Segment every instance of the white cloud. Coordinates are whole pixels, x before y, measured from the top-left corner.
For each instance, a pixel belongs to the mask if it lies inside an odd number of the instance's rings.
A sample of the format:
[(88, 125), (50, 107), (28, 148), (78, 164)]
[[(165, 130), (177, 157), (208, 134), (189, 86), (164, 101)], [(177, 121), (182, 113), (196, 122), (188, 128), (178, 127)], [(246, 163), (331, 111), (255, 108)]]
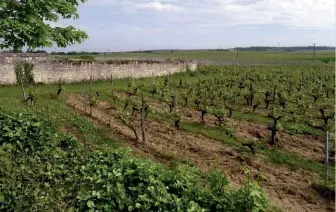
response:
[(238, 12), (231, 9), (225, 10), (233, 19), (243, 23), (260, 24), (281, 24), (292, 27), (301, 28), (329, 28), (334, 27), (335, 23), (335, 1), (325, 0), (284, 0), (280, 1), (276, 0), (262, 0), (252, 4), (243, 6), (246, 10), (243, 12)]
[[(280, 24), (288, 27), (301, 28), (333, 28), (335, 24), (335, 0), (253, 0), (194, 0), (171, 0), (141, 1), (142, 0), (132, 1), (128, 1), (128, 8), (134, 8), (141, 12), (141, 9), (171, 12), (180, 12), (182, 16), (177, 19), (173, 17), (171, 18), (180, 23), (191, 21), (199, 22), (202, 26), (209, 22), (216, 25), (259, 25)], [(109, 1), (107, 0), (98, 0), (101, 1)]]
[(162, 3), (158, 1), (151, 1), (153, 2), (137, 3), (133, 4), (133, 6), (137, 9), (147, 9), (161, 11), (183, 11), (183, 8), (179, 6), (171, 4), (166, 3)]
[(122, 2), (118, 0), (88, 0), (85, 4), (93, 6), (101, 6), (114, 4)]
[(85, 25), (90, 38), (85, 45), (92, 45), (95, 49), (116, 48), (123, 49), (127, 47), (131, 49), (142, 48), (190, 48), (203, 47), (208, 48), (221, 46), (226, 47), (257, 45), (275, 45), (279, 42), (284, 45), (303, 45), (314, 43), (321, 45), (335, 45), (335, 0), (88, 0), (88, 3), (81, 5), (80, 12), (80, 19), (72, 22), (61, 21), (62, 24)]
[[(146, 10), (147, 15), (152, 15), (155, 20), (157, 15), (150, 11), (159, 12), (164, 12), (165, 17), (164, 21), (180, 25), (186, 24), (193, 22), (205, 27), (205, 25), (222, 27), (236, 25), (267, 25), (278, 24), (283, 25), (289, 28), (296, 28), (317, 29), (322, 28), (333, 29), (335, 26), (335, 0), (88, 0), (88, 6), (104, 6), (122, 9), (127, 12), (132, 12), (141, 13)], [(175, 15), (180, 13), (180, 17)]]

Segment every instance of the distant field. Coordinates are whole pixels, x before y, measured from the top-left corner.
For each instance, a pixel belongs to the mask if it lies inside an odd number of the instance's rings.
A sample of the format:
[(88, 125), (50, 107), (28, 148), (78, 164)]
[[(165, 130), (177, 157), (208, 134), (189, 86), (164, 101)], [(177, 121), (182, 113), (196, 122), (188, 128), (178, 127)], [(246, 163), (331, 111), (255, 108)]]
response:
[[(171, 59), (194, 60), (228, 60), (237, 58), (237, 52), (233, 51), (218, 51), (196, 50), (194, 51), (153, 51), (153, 53), (114, 53), (108, 54), (94, 55), (95, 59), (99, 60), (120, 59), (148, 59), (152, 60), (159, 59)], [(253, 60), (313, 60), (313, 52), (302, 51), (290, 52), (275, 52), (267, 51), (269, 52), (253, 51), (240, 51), (238, 55), (238, 59)], [(335, 51), (324, 50), (322, 51), (316, 51), (315, 60), (321, 60), (334, 61), (335, 55)], [(62, 58), (69, 58), (78, 57), (78, 55), (74, 56), (59, 56)]]

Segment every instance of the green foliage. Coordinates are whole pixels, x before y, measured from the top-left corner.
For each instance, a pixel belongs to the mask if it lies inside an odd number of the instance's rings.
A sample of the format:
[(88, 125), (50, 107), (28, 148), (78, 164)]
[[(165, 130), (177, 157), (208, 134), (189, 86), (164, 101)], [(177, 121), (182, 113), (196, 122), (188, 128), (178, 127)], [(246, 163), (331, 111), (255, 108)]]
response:
[(179, 111), (177, 110), (176, 110), (172, 112), (171, 115), (174, 120), (181, 119), (181, 115)]
[(220, 171), (216, 170), (212, 172), (211, 172), (209, 176), (210, 188), (212, 192), (217, 193), (221, 193), (225, 191), (225, 189), (229, 184), (230, 183), (226, 177)]
[(21, 82), (24, 84), (34, 84), (34, 74), (33, 72), (34, 64), (31, 63), (26, 61), (22, 61), (20, 62), (15, 64), (14, 71), (15, 69), (16, 80), (18, 84), (21, 84)]
[(303, 133), (302, 128), (304, 127), (303, 124), (296, 124), (295, 123), (291, 124), (286, 130), (286, 133), (291, 134), (289, 135), (301, 134)]
[(114, 90), (112, 90), (110, 95), (109, 93), (108, 96), (112, 99), (113, 103), (115, 103), (120, 100), (118, 95), (115, 94)]
[[(251, 212), (260, 211), (265, 211), (269, 204), (264, 194), (260, 188), (256, 183), (252, 182), (248, 182), (246, 185), (237, 192), (236, 197), (238, 200), (238, 204), (234, 206), (236, 206), (237, 211), (253, 211)], [(245, 197), (248, 196), (248, 198)]]
[(335, 62), (335, 57), (327, 57), (325, 58), (318, 58), (317, 60), (321, 61), (326, 64), (328, 64), (330, 62)]
[(196, 72), (191, 70), (189, 66), (186, 67), (186, 71), (187, 73), (186, 74), (190, 76), (194, 77), (198, 74)]
[(210, 114), (214, 115), (217, 119), (219, 125), (220, 125), (224, 122), (224, 118), (227, 113), (227, 111), (223, 108), (209, 107), (208, 111), (209, 111)]
[(209, 177), (211, 186), (208, 190), (203, 183), (198, 171), (185, 166), (178, 166), (173, 170), (169, 170), (158, 164), (133, 157), (123, 150), (117, 150), (113, 152), (99, 151), (84, 153), (84, 147), (73, 137), (56, 133), (47, 123), (38, 119), (34, 116), (18, 114), (7, 115), (1, 112), (0, 117), (0, 210), (5, 211), (265, 211), (267, 199), (256, 185), (247, 185), (236, 192), (232, 191), (228, 188), (228, 180), (219, 172), (213, 172)]
[(1, 39), (0, 48), (12, 48), (19, 51), (22, 47), (27, 46), (32, 49), (40, 47), (51, 47), (55, 43), (60, 47), (65, 47), (71, 44), (80, 43), (88, 37), (86, 33), (77, 29), (72, 26), (63, 27), (52, 27), (50, 23), (57, 22), (59, 18), (69, 19), (72, 18), (78, 18), (77, 8), (80, 2), (85, 2), (85, 0), (75, 0), (71, 1), (55, 0), (51, 0), (47, 1), (0, 1), (0, 41)]
[(94, 96), (91, 96), (90, 100), (89, 101), (89, 105), (92, 107), (97, 105), (98, 103), (98, 98)]
[(131, 113), (127, 111), (123, 110), (118, 110), (117, 113), (117, 117), (126, 125), (132, 125), (132, 124), (135, 120), (135, 119), (132, 115), (131, 117)]
[(150, 89), (150, 92), (152, 96), (153, 99), (154, 97), (154, 95), (158, 93), (158, 88), (154, 83)]

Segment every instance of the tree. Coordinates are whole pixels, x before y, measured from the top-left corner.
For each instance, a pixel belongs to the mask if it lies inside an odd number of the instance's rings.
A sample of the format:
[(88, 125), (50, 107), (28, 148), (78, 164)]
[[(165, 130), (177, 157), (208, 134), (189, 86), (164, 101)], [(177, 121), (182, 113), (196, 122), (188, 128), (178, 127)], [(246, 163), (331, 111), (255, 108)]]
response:
[(0, 48), (14, 49), (13, 51), (21, 50), (21, 48), (25, 46), (29, 49), (34, 49), (40, 47), (51, 47), (55, 42), (58, 47), (65, 47), (69, 45), (81, 42), (88, 38), (86, 33), (72, 26), (62, 27), (52, 27), (49, 23), (57, 22), (60, 17), (67, 19), (77, 19), (78, 17), (77, 8), (80, 2), (84, 2), (87, 0), (70, 0), (66, 1), (62, 0), (50, 0), (46, 1), (38, 0), (23, 1), (13, 0), (2, 0), (0, 3)]

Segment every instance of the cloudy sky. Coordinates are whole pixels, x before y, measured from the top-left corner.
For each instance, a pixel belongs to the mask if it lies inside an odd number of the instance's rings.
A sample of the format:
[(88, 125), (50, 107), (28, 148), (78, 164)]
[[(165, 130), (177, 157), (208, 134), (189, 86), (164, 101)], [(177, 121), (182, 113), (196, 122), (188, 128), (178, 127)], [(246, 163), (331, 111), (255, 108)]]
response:
[[(80, 5), (79, 10), (80, 19), (76, 20), (60, 20), (59, 25), (72, 25), (84, 30), (88, 33), (89, 39), (83, 43), (69, 47), (65, 50), (88, 51), (118, 51), (152, 49), (162, 49), (229, 48), (239, 46), (284, 46), (309, 45), (313, 44), (335, 46), (335, 0), (155, 0), (151, 1), (145, 0), (89, 0), (84, 4)], [(57, 48), (57, 52), (65, 49)]]

